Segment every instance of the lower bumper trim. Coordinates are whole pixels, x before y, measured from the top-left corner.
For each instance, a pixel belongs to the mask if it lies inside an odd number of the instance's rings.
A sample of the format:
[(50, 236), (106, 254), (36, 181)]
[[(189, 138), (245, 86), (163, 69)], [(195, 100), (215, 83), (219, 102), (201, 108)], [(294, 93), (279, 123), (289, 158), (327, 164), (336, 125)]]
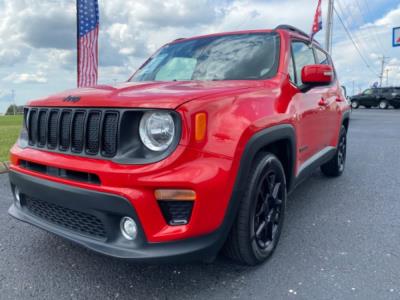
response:
[[(224, 241), (224, 236), (219, 229), (211, 234), (200, 237), (165, 243), (148, 243), (134, 209), (127, 199), (119, 196), (83, 189), (46, 180), (13, 171), (10, 171), (9, 176), (12, 188), (18, 187), (21, 194), (36, 197), (54, 205), (60, 205), (67, 208), (96, 216), (104, 225), (106, 233), (106, 239), (102, 240), (93, 238), (53, 223), (30, 212), (28, 208), (23, 205), (19, 208), (14, 203), (9, 210), (9, 214), (15, 218), (45, 230), (97, 252), (108, 256), (142, 262), (167, 262), (193, 260), (202, 260), (217, 254)], [(134, 241), (129, 241), (123, 238), (119, 229), (119, 223), (122, 216), (128, 216), (134, 219), (138, 225), (138, 238)]]

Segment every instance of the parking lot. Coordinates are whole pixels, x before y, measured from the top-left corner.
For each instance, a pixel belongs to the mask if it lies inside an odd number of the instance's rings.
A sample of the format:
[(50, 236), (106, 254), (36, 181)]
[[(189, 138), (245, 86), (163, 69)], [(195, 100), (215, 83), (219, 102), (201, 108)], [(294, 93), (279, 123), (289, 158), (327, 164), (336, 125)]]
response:
[(57, 237), (12, 219), (6, 212), (12, 200), (7, 175), (0, 175), (0, 299), (24, 299), (35, 297), (44, 299), (283, 299), (400, 299), (400, 158), (400, 111), (359, 109), (353, 113), (350, 127), (347, 168), (344, 175), (337, 179), (324, 178), (318, 170), (293, 193), (289, 199), (286, 222), (280, 243), (273, 258), (261, 267), (251, 268), (239, 266), (221, 257), (213, 264), (155, 265), (138, 265), (98, 255)]

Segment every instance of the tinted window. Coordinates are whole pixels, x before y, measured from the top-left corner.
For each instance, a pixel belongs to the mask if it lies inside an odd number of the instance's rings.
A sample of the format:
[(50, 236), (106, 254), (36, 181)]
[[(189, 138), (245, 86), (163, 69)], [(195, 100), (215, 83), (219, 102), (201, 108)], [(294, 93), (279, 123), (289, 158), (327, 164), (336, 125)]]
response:
[(303, 42), (293, 42), (292, 45), (294, 60), (296, 69), (297, 83), (298, 84), (304, 84), (301, 80), (301, 73), (304, 66), (315, 64), (315, 60), (313, 50), (308, 45)]
[(366, 90), (362, 93), (365, 95), (372, 95), (373, 94), (373, 90), (371, 89), (367, 89), (369, 90)]
[(177, 42), (165, 46), (142, 66), (134, 76), (132, 81), (160, 81), (193, 80), (237, 80), (264, 79), (274, 76), (277, 72), (279, 61), (280, 42), (279, 35), (275, 33), (258, 33), (254, 34), (242, 34), (208, 37)]
[(325, 53), (320, 50), (316, 48), (315, 48), (317, 60), (317, 64), (322, 64), (329, 65), (330, 63), (328, 57)]

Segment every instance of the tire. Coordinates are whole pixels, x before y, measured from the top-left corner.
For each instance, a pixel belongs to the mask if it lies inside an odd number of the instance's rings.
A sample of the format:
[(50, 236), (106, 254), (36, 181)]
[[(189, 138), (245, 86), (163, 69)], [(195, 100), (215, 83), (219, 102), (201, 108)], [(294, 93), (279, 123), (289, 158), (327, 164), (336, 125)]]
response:
[(340, 132), (340, 133), (338, 146), (334, 157), (329, 161), (323, 165), (321, 166), (321, 170), (326, 176), (331, 177), (337, 177), (342, 175), (344, 171), (346, 162), (347, 146), (347, 134), (346, 129), (343, 125)]
[(357, 101), (352, 101), (351, 103), (351, 107), (354, 109), (358, 109), (359, 107), (359, 102)]
[(282, 165), (276, 156), (268, 153), (258, 156), (253, 164), (243, 197), (241, 201), (237, 215), (225, 245), (224, 250), (225, 255), (242, 264), (252, 266), (260, 264), (266, 261), (273, 253), (279, 241), (284, 219), (287, 195), (285, 174)]
[(389, 105), (389, 103), (387, 101), (383, 100), (379, 103), (379, 108), (382, 109), (388, 109)]

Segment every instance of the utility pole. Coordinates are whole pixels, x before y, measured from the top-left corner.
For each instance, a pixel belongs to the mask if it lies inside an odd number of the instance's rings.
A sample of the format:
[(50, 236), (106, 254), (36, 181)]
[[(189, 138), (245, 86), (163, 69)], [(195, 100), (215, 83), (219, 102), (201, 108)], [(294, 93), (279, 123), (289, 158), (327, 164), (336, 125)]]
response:
[(386, 86), (389, 87), (389, 70), (387, 67), (386, 72)]
[(381, 64), (381, 72), (379, 77), (380, 81), (380, 87), (382, 87), (383, 80), (385, 69), (386, 60), (390, 58), (389, 57), (385, 57), (383, 54)]
[(352, 83), (352, 94), (354, 97), (355, 93), (355, 80), (353, 80)]
[(13, 88), (12, 91), (12, 97), (13, 113), (15, 117), (16, 114), (16, 109), (15, 96), (15, 92)]
[(329, 0), (328, 9), (327, 23), (326, 32), (325, 43), (326, 47), (326, 51), (330, 54), (332, 54), (332, 40), (333, 24), (333, 20), (334, 4), (334, 0)]

